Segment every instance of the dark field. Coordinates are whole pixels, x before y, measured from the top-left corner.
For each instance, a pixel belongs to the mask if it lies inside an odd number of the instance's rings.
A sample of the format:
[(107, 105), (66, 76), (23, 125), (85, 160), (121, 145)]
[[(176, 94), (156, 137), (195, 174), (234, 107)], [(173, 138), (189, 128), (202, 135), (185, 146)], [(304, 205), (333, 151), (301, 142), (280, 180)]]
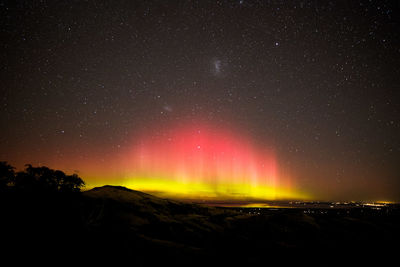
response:
[(398, 205), (366, 206), (357, 204), (337, 205), (331, 206), (326, 203), (291, 204), (292, 208), (228, 208), (212, 207), (161, 199), (150, 195), (120, 187), (105, 186), (81, 193), (71, 194), (36, 195), (2, 194), (1, 207), (4, 255), (34, 255), (34, 259), (41, 261), (48, 258), (99, 260), (111, 258), (115, 260), (128, 260), (132, 266), (166, 265), (203, 266), (219, 265), (266, 266), (273, 262), (278, 262), (282, 264), (291, 263), (307, 262), (312, 265), (328, 265), (334, 262), (368, 260), (373, 257), (385, 260), (395, 256), (398, 250), (400, 211)]

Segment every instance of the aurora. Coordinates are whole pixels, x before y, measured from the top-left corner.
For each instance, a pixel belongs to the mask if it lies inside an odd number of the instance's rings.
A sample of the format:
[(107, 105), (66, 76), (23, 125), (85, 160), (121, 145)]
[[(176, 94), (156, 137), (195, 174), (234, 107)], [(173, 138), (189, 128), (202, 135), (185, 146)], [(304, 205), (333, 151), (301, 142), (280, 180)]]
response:
[(165, 196), (178, 198), (231, 200), (244, 199), (259, 199), (263, 200), (297, 198), (305, 198), (305, 196), (295, 192), (287, 179), (279, 176), (279, 166), (273, 149), (256, 147), (249, 139), (232, 131), (209, 125), (194, 126), (190, 125), (167, 130), (162, 133), (152, 130), (153, 134), (145, 133), (139, 139), (128, 154), (125, 168), (126, 172), (124, 185), (130, 188)]

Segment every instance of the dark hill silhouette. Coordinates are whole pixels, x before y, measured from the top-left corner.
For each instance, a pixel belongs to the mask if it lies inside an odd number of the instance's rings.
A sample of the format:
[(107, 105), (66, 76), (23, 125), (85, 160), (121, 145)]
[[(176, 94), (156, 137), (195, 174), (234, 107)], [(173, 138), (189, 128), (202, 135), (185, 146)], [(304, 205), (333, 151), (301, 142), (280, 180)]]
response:
[[(273, 261), (296, 261), (300, 259), (283, 256), (289, 254), (298, 256), (311, 253), (330, 256), (333, 251), (355, 255), (362, 253), (373, 247), (381, 251), (389, 251), (397, 246), (392, 246), (400, 235), (397, 223), (400, 222), (398, 214), (386, 217), (372, 216), (355, 217), (347, 216), (323, 216), (304, 214), (303, 210), (292, 209), (273, 211), (260, 215), (254, 215), (232, 209), (211, 207), (158, 198), (151, 195), (121, 187), (105, 186), (84, 192), (86, 204), (91, 210), (85, 220), (89, 228), (96, 233), (106, 233), (111, 243), (119, 245), (117, 250), (129, 253), (136, 250), (141, 257), (135, 259), (141, 264), (154, 264), (161, 259), (180, 264), (210, 265), (210, 261), (217, 265), (261, 265)], [(152, 258), (153, 253), (161, 258)]]
[(277, 262), (281, 264), (291, 262), (298, 264), (305, 261), (314, 266), (321, 262), (308, 262), (311, 254), (314, 261), (317, 256), (325, 255), (325, 263), (334, 259), (344, 259), (343, 254), (355, 257), (373, 249), (375, 254), (383, 253), (388, 258), (398, 248), (400, 217), (398, 211), (386, 214), (337, 215), (333, 213), (321, 215), (306, 213), (301, 209), (266, 210), (259, 214), (249, 214), (249, 209), (234, 209), (206, 206), (159, 198), (152, 195), (119, 186), (103, 186), (79, 193), (82, 183), (78, 180), (74, 190), (58, 190), (53, 180), (64, 175), (46, 168), (34, 169), (36, 185), (20, 191), (15, 185), (15, 173), (11, 166), (3, 163), (0, 202), (0, 229), (2, 229), (2, 244), (6, 244), (6, 249), (2, 249), (3, 255), (13, 255), (18, 259), (22, 255), (33, 255), (41, 261), (52, 256), (73, 260), (83, 257), (93, 260), (101, 260), (108, 257), (114, 261), (125, 260), (134, 266), (176, 265), (187, 266), (263, 266)]
[(164, 199), (140, 192), (121, 187), (105, 186), (87, 191), (83, 193), (92, 209), (85, 221), (92, 226), (97, 227), (104, 227), (110, 229), (114, 229), (121, 234), (128, 232), (135, 235), (145, 243), (150, 243), (151, 245), (164, 247), (182, 248), (186, 250), (197, 251), (204, 247), (204, 241), (207, 239), (217, 239), (230, 224), (230, 220), (248, 216), (232, 210), (210, 207)]

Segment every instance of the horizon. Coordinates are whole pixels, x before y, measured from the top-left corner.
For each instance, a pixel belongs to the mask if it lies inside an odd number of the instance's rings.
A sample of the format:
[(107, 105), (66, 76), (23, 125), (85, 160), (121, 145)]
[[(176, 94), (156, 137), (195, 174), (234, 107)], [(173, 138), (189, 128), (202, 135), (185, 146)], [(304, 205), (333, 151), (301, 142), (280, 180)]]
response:
[(250, 198), (238, 199), (224, 199), (226, 200), (215, 198), (195, 198), (179, 197), (172, 195), (165, 194), (165, 192), (155, 191), (146, 191), (138, 190), (134, 188), (116, 184), (106, 184), (100, 185), (101, 184), (89, 187), (85, 186), (82, 190), (82, 192), (88, 191), (99, 188), (106, 187), (120, 187), (128, 189), (134, 191), (142, 192), (147, 194), (161, 198), (193, 203), (218, 206), (219, 204), (223, 207), (225, 205), (231, 206), (237, 204), (239, 208), (244, 205), (259, 204), (261, 205), (266, 204), (277, 203), (282, 202), (287, 203), (291, 202), (312, 203), (328, 203), (343, 204), (360, 203), (365, 204), (369, 203), (384, 204), (392, 204), (396, 205), (400, 204), (399, 202), (388, 200), (377, 199), (373, 200), (360, 200), (326, 199), (327, 200), (319, 199), (264, 199), (254, 199)]

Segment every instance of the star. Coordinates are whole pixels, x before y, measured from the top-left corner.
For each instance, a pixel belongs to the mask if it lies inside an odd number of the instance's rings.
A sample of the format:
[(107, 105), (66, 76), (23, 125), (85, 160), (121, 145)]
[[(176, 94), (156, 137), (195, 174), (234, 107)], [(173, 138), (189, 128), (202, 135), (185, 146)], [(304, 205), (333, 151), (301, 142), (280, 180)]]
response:
[(215, 76), (219, 76), (221, 74), (222, 70), (222, 61), (220, 59), (216, 59), (212, 62), (213, 66), (213, 73)]
[(172, 107), (168, 105), (164, 105), (163, 107), (163, 111), (164, 110), (168, 112), (172, 112), (173, 110), (173, 108)]

